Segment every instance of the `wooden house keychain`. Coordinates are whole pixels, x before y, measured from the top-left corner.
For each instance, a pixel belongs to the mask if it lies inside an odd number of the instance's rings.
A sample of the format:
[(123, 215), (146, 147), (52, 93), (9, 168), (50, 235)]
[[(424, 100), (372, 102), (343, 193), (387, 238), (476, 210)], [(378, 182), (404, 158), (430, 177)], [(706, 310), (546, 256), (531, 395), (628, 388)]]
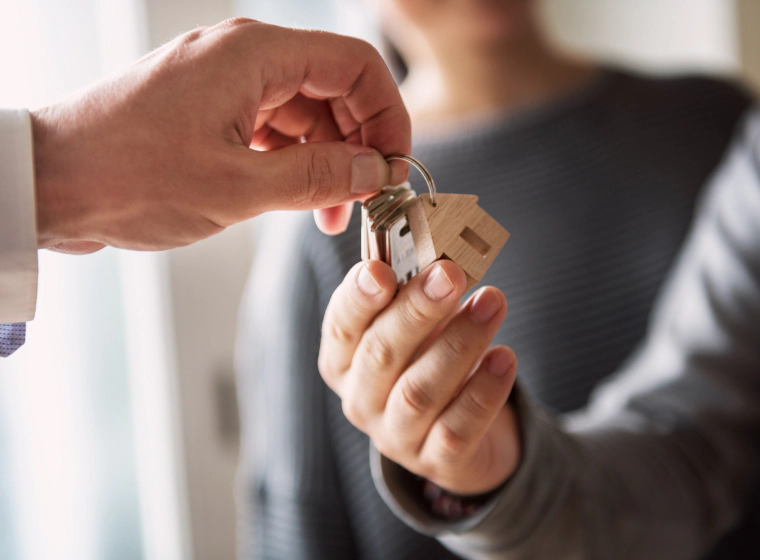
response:
[(420, 161), (409, 155), (392, 155), (386, 159), (405, 161), (417, 168), (426, 180), (429, 191), (417, 197), (408, 182), (394, 187), (386, 187), (362, 204), (362, 259), (376, 259), (388, 263), (396, 273), (399, 289), (419, 272), (438, 259), (449, 259), (458, 264), (466, 274), (468, 291), (480, 281), (508, 239), (509, 234), (500, 224), (477, 205), (478, 197), (474, 195), (448, 194), (437, 194), (432, 176)]

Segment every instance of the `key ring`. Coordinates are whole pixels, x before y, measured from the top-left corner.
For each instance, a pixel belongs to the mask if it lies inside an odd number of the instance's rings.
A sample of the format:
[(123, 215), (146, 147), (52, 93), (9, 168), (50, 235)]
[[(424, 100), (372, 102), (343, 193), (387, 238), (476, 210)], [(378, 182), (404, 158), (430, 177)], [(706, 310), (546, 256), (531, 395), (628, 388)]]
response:
[(436, 188), (431, 174), (419, 160), (410, 155), (398, 154), (394, 154), (386, 157), (386, 161), (397, 160), (405, 161), (415, 167), (423, 176), (427, 184), (430, 194), (430, 201), (432, 206), (436, 207)]

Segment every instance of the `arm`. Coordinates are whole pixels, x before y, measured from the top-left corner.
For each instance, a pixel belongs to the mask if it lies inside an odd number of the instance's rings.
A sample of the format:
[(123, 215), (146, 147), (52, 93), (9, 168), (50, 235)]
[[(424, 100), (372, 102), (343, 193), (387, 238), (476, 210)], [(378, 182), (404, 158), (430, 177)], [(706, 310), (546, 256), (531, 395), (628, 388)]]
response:
[(8, 356), (24, 343), (25, 322), (33, 319), (35, 311), (37, 280), (37, 238), (35, 224), (34, 189), (31, 124), (29, 114), (25, 111), (0, 111), (0, 139), (2, 146), (0, 153), (0, 357)]
[(438, 521), (411, 499), (398, 467), (376, 455), (375, 471), (380, 490), (397, 513), (419, 531), (437, 536), (449, 547), (467, 558), (615, 558), (688, 559), (705, 555), (718, 539), (740, 520), (759, 482), (760, 456), (760, 113), (752, 113), (740, 137), (712, 182), (688, 240), (656, 307), (647, 340), (622, 371), (596, 392), (589, 407), (580, 414), (557, 421), (544, 414), (527, 399), (520, 396), (515, 401), (524, 441), (520, 466), (497, 497), (478, 515), (455, 524)]
[[(391, 182), (403, 181), (408, 171), (402, 161), (388, 165), (382, 156), (410, 150), (410, 122), (397, 88), (378, 52), (363, 41), (326, 33), (288, 29), (239, 18), (186, 33), (149, 54), (118, 75), (106, 79), (61, 102), (33, 113), (39, 246), (69, 252), (90, 252), (106, 245), (137, 250), (160, 250), (189, 244), (268, 210), (325, 209), (356, 200)], [(335, 232), (336, 220), (326, 219), (327, 228)], [(339, 213), (342, 228), (348, 217)]]
[(318, 285), (303, 239), (303, 222), (293, 225), (292, 216), (278, 215), (263, 228), (251, 279), (242, 311), (237, 359), (242, 425), (242, 444), (238, 491), (240, 558), (327, 560), (349, 560), (356, 557), (352, 535), (332, 451), (326, 406), (326, 390), (316, 370), (321, 310)]
[[(140, 59), (123, 72), (96, 83), (58, 103), (31, 113), (10, 111), (0, 114), (0, 299), (0, 324), (32, 319), (36, 294), (36, 247), (86, 254), (108, 245), (135, 250), (160, 250), (190, 244), (264, 212), (279, 209), (315, 209), (319, 226), (328, 233), (341, 232), (348, 224), (350, 203), (389, 184), (401, 183), (408, 174), (404, 162), (386, 163), (384, 156), (411, 151), (410, 121), (397, 88), (380, 55), (366, 42), (327, 33), (293, 30), (240, 18), (188, 32)], [(10, 353), (18, 345), (20, 326), (15, 326), (13, 342), (2, 332), (0, 355)]]

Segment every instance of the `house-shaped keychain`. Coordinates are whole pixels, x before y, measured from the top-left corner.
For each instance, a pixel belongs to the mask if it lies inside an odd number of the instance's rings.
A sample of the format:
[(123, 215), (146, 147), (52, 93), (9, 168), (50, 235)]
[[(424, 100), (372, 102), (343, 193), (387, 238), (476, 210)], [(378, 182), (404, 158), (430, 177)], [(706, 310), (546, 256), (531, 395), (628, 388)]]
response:
[(477, 284), (491, 265), (509, 237), (509, 233), (494, 219), (477, 204), (479, 198), (474, 195), (448, 194), (437, 194), (431, 201), (431, 195), (426, 193), (419, 196), (406, 212), (417, 255), (419, 270), (423, 269), (438, 259), (449, 259), (458, 264), (466, 273), (468, 290)]
[(468, 290), (477, 284), (491, 265), (509, 237), (509, 233), (477, 204), (478, 197), (473, 195), (437, 194), (433, 178), (423, 164), (412, 156), (396, 154), (386, 157), (390, 160), (402, 160), (414, 166), (422, 173), (430, 192), (417, 197), (408, 183), (393, 187), (388, 186), (362, 203), (362, 259), (379, 259), (391, 266), (396, 274), (399, 289), (419, 272), (438, 259), (449, 259), (459, 265), (466, 273)]

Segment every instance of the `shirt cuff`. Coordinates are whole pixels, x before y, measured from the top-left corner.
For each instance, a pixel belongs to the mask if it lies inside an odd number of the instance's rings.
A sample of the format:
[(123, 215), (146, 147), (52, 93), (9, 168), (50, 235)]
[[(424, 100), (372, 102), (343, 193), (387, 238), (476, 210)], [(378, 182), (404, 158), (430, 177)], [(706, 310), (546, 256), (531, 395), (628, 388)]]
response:
[(0, 110), (0, 323), (26, 322), (34, 318), (36, 304), (38, 271), (34, 171), (31, 117), (27, 110)]
[(566, 475), (567, 464), (577, 462), (579, 452), (571, 440), (516, 384), (510, 402), (515, 408), (519, 419), (522, 439), (522, 455), (520, 464), (514, 474), (496, 494), (473, 515), (457, 521), (447, 521), (435, 516), (415, 485), (410, 482), (408, 471), (383, 456), (372, 446), (370, 452), (372, 474), (378, 491), (391, 510), (403, 521), (418, 532), (438, 538), (449, 548), (470, 557), (488, 557), (495, 551), (520, 550), (535, 534), (537, 528), (552, 516), (553, 505), (562, 500), (560, 495), (568, 490)]

